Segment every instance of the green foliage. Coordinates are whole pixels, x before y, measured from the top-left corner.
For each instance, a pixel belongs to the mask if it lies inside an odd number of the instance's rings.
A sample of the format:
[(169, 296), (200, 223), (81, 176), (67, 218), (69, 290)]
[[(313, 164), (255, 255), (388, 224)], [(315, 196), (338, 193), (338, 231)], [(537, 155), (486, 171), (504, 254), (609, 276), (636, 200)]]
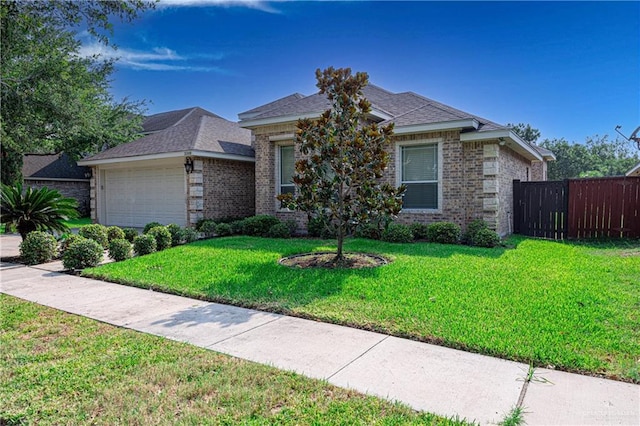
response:
[(58, 244), (55, 238), (50, 234), (40, 231), (34, 231), (29, 233), (20, 245), (20, 256), (24, 263), (31, 265), (45, 263), (51, 261), (57, 254)]
[(237, 235), (242, 234), (244, 225), (244, 219), (240, 219), (232, 222), (230, 224), (232, 231), (232, 235)]
[(253, 236), (266, 236), (272, 226), (280, 223), (280, 220), (273, 216), (269, 215), (258, 215), (250, 217), (243, 219), (242, 232), (243, 234)]
[(381, 240), (384, 229), (381, 229), (380, 225), (377, 223), (368, 222), (370, 223), (364, 223), (357, 226), (354, 232), (354, 236), (358, 238), (365, 238), (375, 240)]
[(198, 237), (197, 233), (194, 228), (186, 227), (180, 230), (180, 240), (186, 244), (196, 241)]
[(429, 225), (427, 232), (429, 241), (442, 244), (458, 244), (460, 237), (460, 227), (454, 223), (446, 222), (434, 222)]
[(150, 229), (146, 234), (155, 238), (156, 242), (156, 250), (159, 251), (165, 250), (167, 248), (171, 247), (172, 241), (172, 237), (170, 233), (165, 226), (157, 226)]
[(546, 140), (541, 143), (543, 147), (552, 151), (556, 156), (556, 160), (548, 163), (548, 180), (561, 180), (571, 178), (610, 176), (623, 175), (640, 161), (640, 155), (633, 144), (620, 138), (610, 141), (607, 136), (601, 137), (596, 136), (587, 138), (585, 143), (570, 143), (563, 139)]
[(160, 226), (165, 226), (158, 222), (155, 222), (155, 221), (146, 224), (143, 229), (143, 234), (147, 234), (152, 228)]
[(201, 233), (205, 234), (206, 237), (211, 237), (215, 234), (216, 226), (217, 226), (216, 222), (212, 219), (200, 219), (196, 224), (196, 230)]
[(62, 262), (65, 269), (72, 270), (78, 270), (98, 265), (103, 259), (103, 255), (104, 249), (99, 243), (94, 240), (85, 238), (72, 242), (64, 252), (62, 256)]
[(307, 228), (309, 236), (313, 237), (317, 237), (325, 239), (331, 239), (336, 238), (335, 231), (328, 226), (327, 225), (328, 220), (322, 216), (317, 216), (310, 219), (307, 224)]
[(427, 240), (428, 238), (428, 226), (427, 224), (419, 223), (411, 223), (410, 228), (415, 240)]
[(291, 232), (289, 227), (284, 223), (277, 223), (270, 227), (267, 233), (266, 232), (266, 236), (272, 238), (281, 238), (285, 239), (291, 237)]
[(461, 242), (465, 244), (471, 245), (475, 245), (474, 240), (475, 242), (475, 237), (478, 232), (483, 229), (487, 229), (488, 227), (487, 223), (481, 219), (475, 219), (468, 224), (464, 233), (462, 236)]
[(114, 239), (109, 242), (109, 257), (115, 261), (122, 261), (131, 258), (132, 254), (133, 248), (131, 243), (125, 239)]
[(146, 234), (142, 234), (135, 237), (133, 243), (135, 255), (141, 256), (155, 252), (157, 246), (156, 239), (151, 235)]
[(413, 242), (414, 236), (409, 226), (403, 224), (395, 223), (391, 223), (383, 232), (381, 238), (384, 242), (401, 243), (406, 243)]
[(233, 234), (232, 227), (229, 223), (221, 223), (215, 226), (215, 234), (219, 236), (228, 236)]
[(541, 134), (539, 130), (530, 126), (529, 124), (523, 123), (514, 124), (508, 123), (506, 127), (511, 127), (514, 132), (522, 139), (527, 142), (531, 144), (536, 144)]
[(478, 231), (475, 235), (473, 241), (473, 245), (480, 247), (485, 247), (490, 248), (495, 247), (500, 244), (500, 239), (496, 232), (487, 228), (485, 228)]
[(105, 2), (61, 1), (0, 1), (0, 44), (2, 48), (0, 67), (2, 86), (0, 104), (1, 154), (2, 183), (15, 185), (21, 178), (22, 155), (31, 152), (65, 152), (74, 157), (134, 139), (140, 130), (142, 104), (125, 100), (116, 102), (109, 91), (110, 75), (113, 71), (113, 62), (96, 57), (85, 57), (79, 54), (81, 46), (76, 37), (81, 26), (105, 45), (113, 28), (112, 20), (130, 21), (153, 4), (136, 0)]
[(70, 228), (63, 222), (78, 216), (76, 200), (62, 196), (59, 191), (46, 188), (34, 189), (29, 187), (23, 190), (22, 184), (11, 186), (2, 184), (0, 193), (1, 211), (0, 222), (11, 226), (15, 226), (23, 241), (31, 231), (49, 231), (68, 232)]
[(63, 238), (61, 238), (60, 247), (60, 251), (63, 253), (72, 243), (85, 238), (85, 237), (82, 236), (77, 234), (65, 234)]
[(105, 249), (107, 249), (109, 240), (107, 227), (103, 225), (99, 224), (93, 224), (82, 227), (78, 230), (78, 234), (86, 238), (93, 240), (97, 242)]
[(386, 148), (391, 143), (393, 124), (383, 127), (367, 122), (367, 116), (371, 109), (371, 103), (363, 97), (362, 89), (368, 84), (368, 74), (359, 72), (352, 76), (350, 68), (338, 69), (331, 67), (323, 71), (316, 70), (317, 85), (320, 94), (327, 97), (332, 107), (316, 119), (303, 119), (298, 121), (295, 143), (302, 157), (296, 164), (293, 178), (296, 188), (296, 194), (282, 194), (277, 197), (286, 207), (304, 212), (313, 217), (325, 217), (327, 226), (337, 237), (337, 251), (335, 262), (342, 259), (344, 238), (352, 232), (354, 227), (386, 217), (394, 217), (401, 210), (404, 187), (394, 188), (381, 180), (390, 158)]
[(166, 226), (167, 229), (171, 235), (171, 246), (176, 246), (182, 243), (183, 237), (182, 229), (179, 225), (175, 224), (170, 224)]
[(284, 222), (284, 223), (288, 228), (290, 232), (290, 235), (296, 235), (298, 228), (298, 224), (295, 220), (291, 219), (289, 219)]
[(125, 235), (124, 230), (117, 226), (109, 226), (111, 227), (107, 227), (107, 234), (108, 240), (109, 242), (118, 239), (125, 239)]
[(140, 235), (139, 234), (137, 230), (133, 228), (124, 228), (123, 230), (124, 234), (124, 238), (128, 241), (132, 243), (136, 236)]

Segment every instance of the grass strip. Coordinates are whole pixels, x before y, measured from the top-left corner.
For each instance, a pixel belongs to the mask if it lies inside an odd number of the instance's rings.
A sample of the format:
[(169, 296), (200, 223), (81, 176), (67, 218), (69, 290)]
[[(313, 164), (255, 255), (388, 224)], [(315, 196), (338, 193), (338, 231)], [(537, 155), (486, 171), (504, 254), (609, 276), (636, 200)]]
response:
[(269, 367), (241, 360), (192, 346), (112, 326), (0, 294), (0, 402), (0, 424), (125, 424), (129, 425), (168, 424), (213, 424), (283, 425), (314, 424), (394, 425), (407, 424), (461, 425), (465, 423), (425, 413), (418, 413), (403, 405), (396, 404)]

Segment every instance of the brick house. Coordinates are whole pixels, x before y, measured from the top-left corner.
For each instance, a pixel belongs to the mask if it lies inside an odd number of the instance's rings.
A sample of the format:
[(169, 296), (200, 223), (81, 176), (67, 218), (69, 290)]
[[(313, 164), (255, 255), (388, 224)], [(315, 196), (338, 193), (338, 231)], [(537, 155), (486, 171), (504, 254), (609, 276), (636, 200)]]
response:
[(76, 162), (65, 153), (59, 153), (57, 154), (28, 154), (24, 155), (23, 160), (22, 175), (24, 180), (24, 186), (38, 189), (43, 187), (58, 190), (63, 196), (76, 199), (78, 203), (78, 210), (82, 216), (90, 214), (90, 176), (91, 170), (86, 167), (78, 166)]
[[(452, 221), (464, 228), (473, 219), (483, 219), (502, 236), (512, 231), (512, 181), (546, 180), (547, 161), (556, 159), (552, 152), (524, 141), (509, 128), (440, 103), (411, 92), (393, 93), (372, 84), (363, 89), (364, 96), (373, 104), (370, 119), (380, 124), (395, 123), (393, 143), (389, 148), (391, 160), (383, 178), (395, 186), (405, 184), (408, 188), (404, 198), (403, 209), (397, 220), (403, 223), (445, 221)], [(331, 106), (325, 96), (317, 94), (306, 96), (297, 93), (239, 114), (239, 126), (251, 130), (253, 135), (252, 146), (255, 150), (256, 214), (271, 214), (283, 219), (295, 219), (303, 227), (306, 215), (281, 209), (276, 197), (279, 193), (295, 190), (292, 181), (294, 163), (301, 154), (293, 146), (297, 120), (301, 118), (316, 118)]]
[(181, 226), (191, 226), (201, 217), (216, 218), (235, 216), (246, 217), (254, 214), (255, 202), (254, 152), (251, 146), (251, 132), (202, 108), (196, 107), (153, 115), (146, 118), (143, 124), (144, 136), (132, 142), (120, 145), (80, 161), (80, 165), (92, 167), (91, 190), (91, 217), (96, 223), (132, 227), (141, 227), (154, 220), (164, 224), (175, 223)]

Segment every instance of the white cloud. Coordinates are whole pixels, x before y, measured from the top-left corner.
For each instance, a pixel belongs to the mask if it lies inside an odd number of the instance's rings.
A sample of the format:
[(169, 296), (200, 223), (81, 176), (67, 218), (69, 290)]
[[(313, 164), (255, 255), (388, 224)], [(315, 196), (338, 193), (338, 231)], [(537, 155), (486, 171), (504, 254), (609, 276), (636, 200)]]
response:
[[(182, 55), (171, 49), (164, 47), (157, 47), (150, 50), (152, 51), (140, 51), (123, 48), (114, 49), (99, 43), (95, 42), (81, 46), (79, 53), (80, 57), (98, 57), (105, 60), (115, 60), (118, 66), (139, 70), (162, 71), (211, 71), (223, 73), (225, 71), (218, 67), (212, 66), (192, 65), (188, 59), (193, 59)], [(202, 54), (193, 56), (196, 58), (204, 58), (218, 60), (223, 58), (223, 55)]]
[(233, 7), (245, 7), (259, 10), (271, 13), (279, 13), (278, 11), (269, 5), (266, 1), (258, 0), (160, 0), (157, 6), (158, 8), (169, 7), (199, 7), (210, 6)]

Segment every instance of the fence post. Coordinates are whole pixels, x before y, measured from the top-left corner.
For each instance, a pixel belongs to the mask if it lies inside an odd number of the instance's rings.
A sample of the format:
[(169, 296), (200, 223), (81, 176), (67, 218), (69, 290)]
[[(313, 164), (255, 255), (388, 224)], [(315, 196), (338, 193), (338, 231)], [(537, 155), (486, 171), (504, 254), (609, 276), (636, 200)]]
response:
[(569, 239), (569, 179), (564, 179), (563, 182), (564, 197), (563, 202), (563, 209), (564, 211), (562, 223), (562, 239)]
[(513, 208), (512, 206), (513, 212), (513, 234), (520, 234), (521, 214), (521, 209), (520, 205), (521, 197), (521, 191), (520, 180), (513, 180)]

